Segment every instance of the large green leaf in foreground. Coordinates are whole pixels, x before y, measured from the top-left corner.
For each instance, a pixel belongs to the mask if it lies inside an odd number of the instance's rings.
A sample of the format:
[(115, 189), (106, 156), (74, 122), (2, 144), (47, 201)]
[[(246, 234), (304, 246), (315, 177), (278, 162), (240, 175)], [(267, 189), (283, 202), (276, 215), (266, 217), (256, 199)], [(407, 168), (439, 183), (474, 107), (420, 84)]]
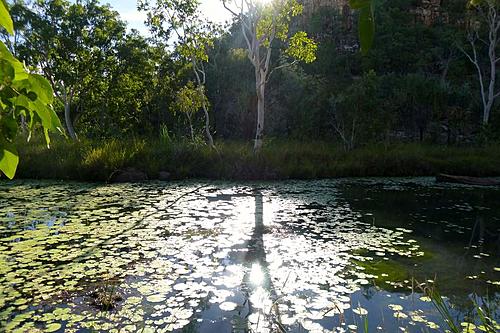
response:
[[(36, 126), (41, 125), (48, 145), (50, 141), (49, 132), (62, 131), (60, 120), (52, 108), (53, 96), (53, 91), (48, 81), (40, 75), (28, 73), (21, 62), (13, 56), (4, 44), (0, 41), (0, 171), (11, 180), (15, 175), (19, 160), (18, 154), (14, 142), (18, 129), (17, 119), (22, 116), (28, 121), (30, 133)], [(0, 0), (0, 27), (5, 28), (8, 33), (13, 34), (14, 32), (12, 19), (9, 14), (6, 0)]]
[(4, 143), (0, 145), (0, 169), (8, 178), (12, 179), (14, 176), (18, 165), (19, 159), (17, 152), (13, 144)]
[(350, 0), (349, 3), (352, 9), (355, 9), (360, 11), (358, 23), (358, 30), (361, 47), (361, 53), (366, 54), (369, 50), (373, 43), (375, 30), (374, 15), (374, 0)]

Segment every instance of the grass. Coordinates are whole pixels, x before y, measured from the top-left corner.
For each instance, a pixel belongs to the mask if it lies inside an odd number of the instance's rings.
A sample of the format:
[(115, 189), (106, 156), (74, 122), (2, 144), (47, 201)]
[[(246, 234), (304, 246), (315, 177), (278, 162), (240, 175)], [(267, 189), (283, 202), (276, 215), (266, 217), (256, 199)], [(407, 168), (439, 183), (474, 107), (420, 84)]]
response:
[(137, 139), (71, 142), (60, 139), (54, 141), (50, 150), (41, 142), (19, 143), (20, 162), (16, 178), (54, 179), (66, 179), (88, 181), (106, 181), (115, 171), (130, 167), (147, 173), (149, 179), (157, 179), (159, 171), (168, 171), (173, 179), (194, 178), (227, 179), (241, 180), (246, 179), (302, 179), (377, 176), (431, 176), (440, 173), (447, 173), (474, 176), (500, 176), (500, 145), (492, 145), (485, 147), (455, 147), (412, 144), (399, 144), (391, 146), (375, 145), (366, 146), (347, 153), (338, 144), (319, 141), (311, 142), (269, 140), (260, 154), (254, 155), (251, 142), (217, 142), (218, 152), (210, 149), (205, 145), (192, 143), (187, 141), (171, 142), (163, 142), (157, 139)]
[(466, 316), (470, 319), (463, 322), (457, 321), (452, 315), (449, 306), (434, 285), (425, 284), (422, 288), (423, 293), (428, 296), (441, 317), (447, 325), (449, 329), (447, 332), (458, 333), (468, 332), (472, 333), (476, 332), (476, 326), (481, 332), (492, 333), (499, 332), (500, 326), (495, 320), (494, 315), (498, 311), (494, 307), (494, 303), (476, 296), (470, 296), (473, 303), (473, 311)]

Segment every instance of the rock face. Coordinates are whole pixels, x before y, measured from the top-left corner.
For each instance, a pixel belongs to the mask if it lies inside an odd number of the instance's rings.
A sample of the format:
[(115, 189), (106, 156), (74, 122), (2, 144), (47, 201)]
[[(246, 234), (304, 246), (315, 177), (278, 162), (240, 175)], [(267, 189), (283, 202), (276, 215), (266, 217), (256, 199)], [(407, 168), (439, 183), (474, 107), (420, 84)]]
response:
[(344, 7), (348, 6), (348, 0), (298, 0), (303, 6), (303, 15), (309, 16), (315, 13), (322, 8), (334, 8), (340, 10), (338, 11), (343, 11)]
[(140, 182), (148, 180), (147, 174), (146, 173), (133, 168), (126, 168), (122, 170), (119, 170), (112, 175), (110, 179), (110, 182), (115, 183), (136, 182)]
[[(355, 20), (354, 13), (349, 4), (349, 0), (298, 0), (303, 6), (303, 12), (301, 16), (301, 25), (307, 26), (314, 15), (323, 12), (327, 14), (321, 18), (321, 30), (312, 37), (317, 41), (321, 43), (326, 40), (328, 41), (335, 40), (337, 50), (342, 53), (354, 53), (359, 49), (359, 45), (357, 35), (353, 26)], [(336, 27), (342, 27), (343, 34), (336, 33)], [(333, 16), (332, 12), (337, 12)]]
[(441, 9), (441, 0), (421, 0), (414, 12), (419, 20), (421, 20), (424, 24), (429, 26), (435, 23), (438, 19), (442, 19), (444, 18), (447, 22), (447, 18), (445, 14)]
[[(349, 0), (298, 0), (304, 6), (303, 15), (305, 19), (309, 18), (315, 13), (322, 9), (337, 9), (348, 22), (352, 22), (351, 15), (352, 17), (352, 11), (349, 5)], [(442, 0), (417, 0), (417, 5), (412, 11), (420, 21), (427, 25), (431, 25), (440, 20), (448, 21), (447, 14), (442, 10), (441, 6)]]

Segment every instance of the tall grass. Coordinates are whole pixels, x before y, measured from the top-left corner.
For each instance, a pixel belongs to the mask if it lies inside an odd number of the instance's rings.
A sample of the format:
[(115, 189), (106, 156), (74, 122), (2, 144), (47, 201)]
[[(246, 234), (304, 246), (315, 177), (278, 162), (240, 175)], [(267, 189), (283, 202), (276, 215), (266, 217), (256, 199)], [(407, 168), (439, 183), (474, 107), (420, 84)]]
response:
[(252, 179), (304, 179), (359, 176), (428, 176), (440, 173), (446, 173), (475, 176), (500, 176), (500, 148), (497, 144), (486, 147), (453, 147), (412, 144), (402, 144), (391, 146), (376, 145), (368, 146), (346, 153), (339, 144), (318, 141), (312, 142), (269, 140), (260, 154), (254, 155), (251, 143), (230, 141), (217, 143), (217, 151), (211, 149), (202, 143), (156, 139), (135, 138), (126, 140), (88, 141), (72, 142), (60, 139), (52, 143), (51, 149), (47, 149), (43, 142), (19, 143), (20, 163), (17, 178), (65, 179), (106, 181), (116, 171), (131, 167), (146, 173), (150, 179), (157, 179), (159, 171), (167, 171), (175, 178)]
[(497, 309), (493, 308), (493, 302), (489, 302), (488, 298), (485, 300), (473, 295), (471, 299), (473, 303), (473, 311), (467, 315), (466, 320), (461, 322), (454, 318), (444, 298), (443, 298), (434, 284), (426, 284), (422, 289), (423, 293), (428, 296), (441, 317), (447, 325), (449, 329), (447, 332), (457, 333), (470, 332), (476, 332), (476, 326), (481, 332), (492, 333), (496, 333), (500, 331), (500, 326), (496, 321), (494, 317), (495, 313), (497, 313)]

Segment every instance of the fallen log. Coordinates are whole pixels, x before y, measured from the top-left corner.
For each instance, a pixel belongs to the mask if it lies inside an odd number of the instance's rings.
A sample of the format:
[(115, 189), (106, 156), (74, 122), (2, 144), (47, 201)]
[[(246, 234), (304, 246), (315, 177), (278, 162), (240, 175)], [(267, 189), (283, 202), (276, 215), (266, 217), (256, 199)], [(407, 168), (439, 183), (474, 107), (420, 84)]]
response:
[(470, 185), (491, 186), (500, 186), (500, 180), (489, 178), (475, 177), (463, 176), (459, 176), (444, 174), (440, 174), (436, 176), (436, 182), (454, 183)]

